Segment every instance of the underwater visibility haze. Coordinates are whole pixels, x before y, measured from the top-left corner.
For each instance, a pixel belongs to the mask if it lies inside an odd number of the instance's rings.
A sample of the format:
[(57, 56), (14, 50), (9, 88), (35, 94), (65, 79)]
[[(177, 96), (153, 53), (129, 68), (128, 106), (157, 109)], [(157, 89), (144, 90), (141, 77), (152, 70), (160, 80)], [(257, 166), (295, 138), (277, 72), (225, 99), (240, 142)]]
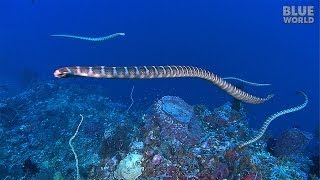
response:
[(296, 1), (292, 0), (284, 1), (269, 0), (255, 1), (152, 1), (86, 1), (2, 0), (0, 9), (0, 179), (8, 180), (19, 179), (107, 179), (124, 180), (147, 179), (185, 180), (210, 179), (260, 180), (265, 179), (319, 179), (319, 0)]

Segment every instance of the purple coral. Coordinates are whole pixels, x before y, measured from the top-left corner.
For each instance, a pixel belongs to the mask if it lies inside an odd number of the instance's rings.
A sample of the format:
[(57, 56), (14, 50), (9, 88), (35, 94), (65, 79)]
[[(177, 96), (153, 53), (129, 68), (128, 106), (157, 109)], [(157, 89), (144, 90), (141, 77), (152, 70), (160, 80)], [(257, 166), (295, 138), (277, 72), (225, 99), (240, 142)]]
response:
[(215, 170), (214, 171), (214, 175), (216, 178), (217, 179), (223, 179), (228, 177), (230, 172), (229, 171), (228, 166), (224, 163), (219, 163)]
[(158, 154), (156, 155), (152, 158), (152, 164), (155, 166), (160, 164), (162, 160), (162, 156)]

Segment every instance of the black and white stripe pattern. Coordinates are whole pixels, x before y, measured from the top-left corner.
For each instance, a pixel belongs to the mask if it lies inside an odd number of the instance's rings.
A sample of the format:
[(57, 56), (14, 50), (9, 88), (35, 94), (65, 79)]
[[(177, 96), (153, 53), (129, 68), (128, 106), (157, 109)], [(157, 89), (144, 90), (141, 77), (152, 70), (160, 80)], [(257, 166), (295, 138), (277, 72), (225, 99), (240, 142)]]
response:
[(239, 145), (239, 148), (241, 148), (247, 145), (257, 141), (258, 140), (263, 136), (267, 128), (272, 121), (280, 116), (297, 111), (301, 110), (301, 109), (305, 108), (308, 103), (308, 97), (304, 92), (300, 91), (296, 92), (304, 96), (305, 100), (304, 103), (301, 104), (295, 107), (294, 107), (280, 111), (274, 114), (267, 118), (267, 119), (263, 124), (263, 125), (256, 136), (255, 136), (251, 139)]
[(274, 95), (270, 95), (265, 98), (261, 98), (253, 96), (237, 88), (216, 75), (206, 70), (199, 68), (191, 66), (143, 66), (121, 67), (107, 67), (103, 66), (87, 67), (81, 67), (77, 66), (75, 67), (67, 67), (61, 68), (55, 71), (54, 74), (55, 77), (62, 78), (73, 76), (79, 76), (97, 78), (125, 78), (140, 79), (163, 78), (171, 78), (188, 77), (192, 77), (204, 79), (209, 81), (216, 85), (222, 89), (235, 98), (248, 103), (257, 104), (262, 103), (270, 99)]

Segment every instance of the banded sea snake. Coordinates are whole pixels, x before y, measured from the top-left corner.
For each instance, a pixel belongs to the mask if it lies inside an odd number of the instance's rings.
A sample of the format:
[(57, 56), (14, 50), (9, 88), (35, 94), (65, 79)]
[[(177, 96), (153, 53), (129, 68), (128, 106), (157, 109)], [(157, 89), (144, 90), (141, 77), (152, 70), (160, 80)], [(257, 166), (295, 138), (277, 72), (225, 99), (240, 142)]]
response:
[(99, 42), (97, 41), (102, 41), (114, 38), (118, 36), (123, 36), (126, 34), (124, 33), (114, 33), (116, 34), (107, 35), (109, 36), (99, 37), (90, 37), (78, 36), (74, 35), (60, 34), (54, 34), (49, 36), (58, 37), (62, 37), (71, 38), (85, 40), (90, 41), (94, 41)]
[(275, 119), (280, 116), (297, 111), (301, 110), (301, 109), (305, 108), (308, 103), (308, 99), (307, 95), (303, 92), (301, 91), (296, 92), (304, 96), (305, 100), (302, 104), (295, 107), (294, 107), (280, 111), (268, 117), (266, 121), (265, 121), (263, 125), (256, 136), (249, 140), (239, 145), (239, 148), (241, 148), (247, 145), (257, 141), (258, 140), (262, 137), (270, 123)]
[(219, 77), (213, 73), (203, 69), (197, 67), (189, 66), (143, 66), (121, 67), (108, 67), (102, 66), (88, 67), (84, 67), (76, 66), (74, 67), (65, 67), (58, 69), (54, 72), (54, 76), (58, 78), (65, 78), (75, 76), (97, 78), (118, 78), (141, 79), (164, 78), (177, 78), (182, 77), (199, 78), (207, 80), (211, 82), (235, 98), (244, 102), (255, 104), (259, 104), (264, 102), (268, 100), (274, 96), (269, 94), (266, 98), (262, 98), (251, 95), (237, 88), (231, 84)]

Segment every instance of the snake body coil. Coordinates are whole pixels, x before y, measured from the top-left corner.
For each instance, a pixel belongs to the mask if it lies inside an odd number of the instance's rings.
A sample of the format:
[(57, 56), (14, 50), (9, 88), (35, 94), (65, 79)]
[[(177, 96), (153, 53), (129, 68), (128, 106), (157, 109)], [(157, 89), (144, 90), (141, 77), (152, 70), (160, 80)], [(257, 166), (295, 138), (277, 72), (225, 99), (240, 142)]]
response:
[(64, 78), (74, 76), (79, 76), (97, 78), (120, 78), (141, 79), (164, 78), (169, 78), (190, 77), (199, 78), (207, 80), (211, 82), (235, 98), (248, 103), (257, 104), (262, 103), (270, 99), (273, 95), (263, 98), (256, 97), (245, 92), (237, 88), (216, 75), (215, 74), (203, 69), (191, 66), (148, 66), (116, 67), (107, 67), (103, 66), (89, 67), (82, 67), (77, 66), (73, 67), (65, 67), (58, 69), (54, 72), (54, 76), (60, 78)]

